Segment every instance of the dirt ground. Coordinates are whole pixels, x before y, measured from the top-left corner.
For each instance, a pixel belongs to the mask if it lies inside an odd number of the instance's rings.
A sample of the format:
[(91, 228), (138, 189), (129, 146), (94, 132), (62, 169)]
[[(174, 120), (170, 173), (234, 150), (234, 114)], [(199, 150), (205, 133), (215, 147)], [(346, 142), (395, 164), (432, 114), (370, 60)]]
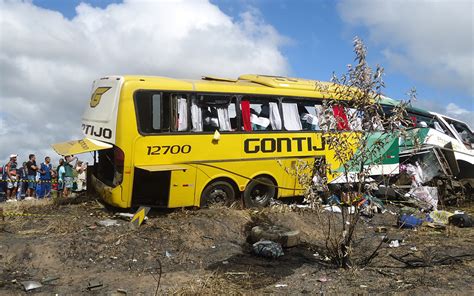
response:
[[(287, 206), (277, 206), (261, 210), (222, 208), (194, 210), (156, 210), (149, 213), (149, 219), (137, 230), (130, 229), (128, 221), (118, 220), (121, 225), (106, 227), (96, 225), (98, 221), (113, 217), (113, 213), (94, 200), (77, 199), (59, 206), (50, 202), (24, 202), (13, 204), (0, 204), (6, 217), (0, 223), (0, 295), (53, 295), (89, 294), (94, 295), (163, 295), (226, 294), (235, 295), (274, 294), (278, 295), (299, 294), (413, 294), (417, 295), (436, 294), (456, 294), (473, 295), (473, 252), (474, 229), (450, 226), (442, 230), (422, 226), (416, 231), (396, 228), (396, 215), (388, 212), (360, 222), (354, 246), (354, 262), (371, 254), (381, 240), (382, 234), (375, 231), (378, 226), (387, 226), (389, 238), (403, 240), (402, 246), (390, 249), (387, 243), (383, 243), (378, 255), (366, 268), (338, 269), (325, 259), (325, 236), (317, 214), (307, 209), (290, 210)], [(277, 259), (267, 259), (252, 255), (246, 239), (252, 226), (262, 223), (284, 226), (300, 230), (302, 243), (296, 247), (284, 250), (285, 255)], [(390, 254), (401, 256), (409, 253), (423, 258), (430, 267), (410, 268), (392, 258)], [(26, 280), (45, 281), (42, 287), (29, 292), (24, 292), (21, 282)], [(456, 208), (472, 213), (472, 204)], [(442, 258), (449, 258), (438, 264), (432, 263)], [(100, 285), (95, 289), (89, 290), (88, 285)], [(464, 256), (457, 260), (453, 256)]]

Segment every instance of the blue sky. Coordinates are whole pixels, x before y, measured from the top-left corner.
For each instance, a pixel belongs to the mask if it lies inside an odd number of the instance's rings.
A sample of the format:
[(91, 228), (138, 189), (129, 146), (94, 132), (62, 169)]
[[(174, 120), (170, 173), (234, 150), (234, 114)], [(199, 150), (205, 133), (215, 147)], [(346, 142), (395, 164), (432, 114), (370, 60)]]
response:
[[(373, 41), (366, 26), (349, 24), (344, 20), (338, 5), (345, 5), (341, 1), (321, 0), (299, 0), (295, 1), (283, 0), (212, 0), (211, 3), (215, 4), (225, 13), (233, 18), (238, 19), (240, 14), (248, 10), (257, 10), (260, 15), (266, 23), (272, 26), (282, 35), (288, 39), (281, 47), (281, 51), (287, 59), (290, 67), (290, 75), (298, 77), (322, 80), (328, 80), (331, 76), (332, 72), (343, 73), (348, 63), (352, 63), (354, 56), (352, 50), (352, 39), (356, 36), (362, 37), (369, 49), (369, 63), (373, 66), (380, 64), (385, 67), (386, 94), (392, 97), (400, 99), (406, 98), (406, 93), (411, 87), (416, 87), (420, 99), (429, 100), (433, 103), (439, 103), (442, 107), (448, 100), (462, 108), (474, 112), (474, 97), (466, 90), (455, 87), (444, 87), (429, 83), (416, 77), (409, 77), (389, 64), (383, 54), (385, 43), (381, 40)], [(76, 14), (75, 7), (82, 2), (86, 2), (95, 7), (105, 8), (112, 3), (122, 3), (117, 0), (70, 0), (66, 1), (58, 0), (34, 0), (33, 3), (41, 7), (58, 11), (71, 20)]]

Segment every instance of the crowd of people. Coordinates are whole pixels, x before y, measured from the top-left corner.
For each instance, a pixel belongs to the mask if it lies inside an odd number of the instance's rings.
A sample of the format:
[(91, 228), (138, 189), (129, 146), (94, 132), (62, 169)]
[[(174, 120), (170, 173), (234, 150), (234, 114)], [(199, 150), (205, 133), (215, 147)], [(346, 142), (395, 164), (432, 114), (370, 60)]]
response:
[(29, 155), (28, 160), (19, 165), (17, 154), (11, 154), (8, 162), (1, 168), (0, 183), (0, 192), (4, 191), (6, 198), (6, 202), (14, 202), (22, 200), (29, 200), (51, 198), (53, 191), (56, 191), (58, 197), (69, 197), (73, 191), (78, 192), (86, 190), (86, 176), (87, 164), (72, 155), (63, 157), (65, 159), (60, 159), (58, 165), (54, 168), (51, 162), (51, 158), (47, 155), (39, 165), (34, 154)]

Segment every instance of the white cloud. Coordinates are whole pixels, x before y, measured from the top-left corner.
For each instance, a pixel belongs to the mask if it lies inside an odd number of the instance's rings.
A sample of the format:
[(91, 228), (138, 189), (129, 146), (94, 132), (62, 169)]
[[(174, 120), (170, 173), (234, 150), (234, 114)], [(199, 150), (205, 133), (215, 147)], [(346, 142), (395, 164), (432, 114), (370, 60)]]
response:
[(446, 107), (446, 112), (449, 114), (456, 115), (460, 115), (469, 114), (469, 111), (460, 107), (453, 103), (449, 103)]
[(207, 0), (179, 1), (149, 1), (127, 0), (123, 3), (108, 5), (104, 10), (82, 3), (76, 7), (77, 15), (72, 19), (66, 19), (60, 13), (38, 7), (30, 2), (0, 0), (0, 126), (2, 130), (0, 140), (0, 161), (11, 153), (20, 153), (20, 159), (33, 152), (41, 156), (55, 153), (48, 147), (51, 143), (80, 137), (80, 118), (88, 100), (92, 80), (102, 76), (114, 74), (134, 74), (155, 75), (186, 78), (198, 78), (202, 75), (218, 75), (234, 77), (244, 73), (256, 73), (285, 75), (288, 71), (288, 64), (280, 49), (285, 40), (274, 28), (263, 21), (257, 11), (251, 10), (242, 14), (239, 19), (233, 19)]
[(355, 26), (361, 25), (367, 27), (371, 40), (385, 48), (383, 52), (390, 65), (413, 79), (426, 82), (436, 87), (443, 88), (457, 89), (474, 97), (474, 2), (470, 0), (436, 1), (419, 0), (415, 1), (394, 0), (388, 1), (358, 0), (342, 0), (338, 6), (342, 19)]
[(470, 110), (464, 109), (453, 103), (449, 103), (448, 105), (442, 105), (438, 103), (433, 100), (426, 100), (420, 99), (422, 100), (418, 100), (413, 104), (417, 107), (421, 108), (451, 117), (462, 121), (468, 124), (472, 128), (470, 129), (474, 129), (474, 111)]

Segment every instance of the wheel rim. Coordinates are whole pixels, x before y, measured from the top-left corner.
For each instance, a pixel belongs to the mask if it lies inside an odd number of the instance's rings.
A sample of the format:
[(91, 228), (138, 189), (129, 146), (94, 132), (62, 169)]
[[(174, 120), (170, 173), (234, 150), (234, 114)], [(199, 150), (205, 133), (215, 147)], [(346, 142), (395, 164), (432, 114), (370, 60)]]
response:
[(226, 203), (229, 199), (229, 193), (224, 189), (220, 187), (215, 187), (209, 194), (209, 203), (212, 204), (222, 204)]
[(258, 184), (251, 190), (250, 195), (251, 199), (256, 202), (259, 203), (265, 202), (269, 195), (269, 188), (267, 185), (259, 184)]

